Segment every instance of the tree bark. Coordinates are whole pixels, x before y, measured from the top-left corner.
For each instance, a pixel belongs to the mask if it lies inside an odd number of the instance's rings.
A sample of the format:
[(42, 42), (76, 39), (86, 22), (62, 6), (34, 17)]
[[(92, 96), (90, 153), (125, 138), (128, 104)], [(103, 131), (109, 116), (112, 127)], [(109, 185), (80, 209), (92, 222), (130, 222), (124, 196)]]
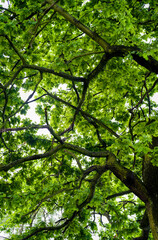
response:
[(158, 204), (157, 203), (155, 207), (155, 203), (151, 200), (147, 203), (146, 204), (146, 209), (148, 217), (151, 230), (152, 234), (154, 238), (154, 240), (158, 240), (158, 207), (157, 209)]
[[(144, 156), (143, 165), (143, 180), (149, 194), (149, 200), (146, 204), (146, 209), (149, 221), (150, 226), (153, 236), (155, 240), (158, 240), (158, 168), (157, 166), (153, 166), (152, 161), (152, 157), (147, 154), (147, 155)], [(158, 146), (158, 137), (153, 137), (152, 139), (152, 143), (150, 146), (151, 150)]]

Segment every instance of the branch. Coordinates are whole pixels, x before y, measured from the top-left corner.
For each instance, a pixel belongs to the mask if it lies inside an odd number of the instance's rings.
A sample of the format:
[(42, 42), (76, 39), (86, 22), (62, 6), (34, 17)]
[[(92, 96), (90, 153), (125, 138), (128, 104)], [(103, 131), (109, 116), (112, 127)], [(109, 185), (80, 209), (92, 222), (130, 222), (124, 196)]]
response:
[(9, 118), (13, 117), (15, 115), (22, 109), (24, 105), (28, 103), (28, 102), (33, 96), (34, 95), (39, 84), (42, 80), (43, 79), (43, 75), (40, 71), (40, 78), (36, 85), (35, 86), (33, 92), (29, 95), (27, 99), (15, 112), (10, 115), (9, 116), (7, 120), (5, 121), (7, 122)]
[[(50, 11), (54, 4), (56, 4), (59, 0), (56, 1), (56, 2), (44, 10), (43, 14), (40, 16), (38, 20), (36, 26), (35, 24), (34, 32), (29, 44), (28, 49), (31, 47), (34, 41), (34, 40), (40, 32), (39, 30), (37, 34), (37, 32), (38, 28), (40, 24), (40, 23), (45, 15)], [(43, 28), (42, 29), (43, 31)]]
[[(28, 20), (34, 16), (34, 15), (39, 13), (39, 12), (38, 8), (36, 12), (32, 12), (30, 15), (25, 18), (25, 20)], [(41, 10), (46, 4), (46, 1), (44, 1), (41, 6)], [(44, 10), (45, 10), (45, 9), (44, 8)]]
[(18, 165), (23, 163), (26, 162), (35, 160), (49, 157), (50, 156), (62, 149), (68, 149), (79, 153), (90, 157), (106, 157), (110, 154), (109, 153), (108, 151), (93, 152), (81, 147), (67, 143), (63, 143), (62, 141), (62, 144), (61, 144), (50, 150), (50, 151), (43, 154), (39, 154), (22, 158), (14, 161), (15, 162), (8, 163), (10, 164), (4, 165), (2, 164), (0, 167), (0, 171), (7, 171), (12, 168), (17, 166)]
[(19, 80), (28, 79), (28, 78), (36, 76), (38, 73), (36, 73), (23, 77), (17, 78), (17, 80)]
[(100, 157), (98, 158), (102, 157), (106, 157), (109, 156), (109, 151), (103, 151), (93, 152), (81, 147), (74, 145), (73, 145), (69, 143), (64, 143), (63, 146), (64, 150), (65, 149), (73, 150), (74, 151), (90, 157)]
[(102, 172), (106, 172), (108, 170), (106, 165), (93, 165), (91, 166), (83, 172), (83, 174), (80, 180), (79, 188), (80, 188), (83, 180), (92, 172), (96, 171), (98, 173)]
[(77, 101), (79, 104), (80, 98), (80, 97), (77, 89), (75, 85), (75, 83), (72, 79), (72, 86), (74, 90), (77, 97)]
[(14, 73), (13, 77), (4, 85), (4, 88), (6, 88), (11, 85), (20, 72), (23, 68), (23, 66), (20, 66), (18, 70)]
[(84, 116), (85, 119), (91, 124), (95, 127), (96, 131), (96, 132), (98, 139), (102, 146), (106, 148), (107, 146), (106, 147), (106, 142), (101, 138), (100, 133), (98, 129), (98, 125), (96, 124), (94, 120), (90, 119), (88, 118), (90, 117)]
[(130, 170), (122, 166), (117, 162), (116, 158), (113, 154), (109, 154), (109, 156), (107, 162), (107, 168), (112, 171), (117, 178), (121, 180), (121, 182), (125, 184), (133, 193), (139, 197), (142, 201), (146, 203), (149, 202), (149, 195), (147, 190), (145, 186), (142, 181), (138, 178), (136, 174)]
[(14, 167), (18, 166), (18, 165), (23, 163), (26, 162), (39, 159), (46, 158), (52, 155), (57, 152), (63, 148), (63, 145), (58, 145), (58, 146), (50, 150), (50, 151), (43, 154), (39, 154), (31, 156), (26, 157), (16, 160), (15, 161), (10, 163), (6, 165), (1, 164), (0, 167), (0, 171), (7, 171)]
[(48, 94), (43, 94), (43, 95), (37, 98), (27, 102), (28, 104), (34, 102), (47, 95)]
[(107, 200), (118, 197), (128, 194), (132, 192), (131, 190), (126, 190), (128, 191), (125, 191), (111, 195), (106, 198), (106, 200)]
[(84, 118), (84, 115), (88, 116), (90, 118), (96, 122), (94, 123), (96, 123), (105, 129), (110, 133), (117, 138), (120, 138), (120, 136), (110, 128), (106, 125), (100, 120), (97, 119), (88, 113), (85, 112), (81, 110), (82, 111), (80, 111)]
[(148, 56), (148, 60), (144, 59), (146, 58), (141, 57), (137, 54), (132, 54), (134, 60), (140, 65), (144, 67), (150, 71), (155, 73), (158, 74), (158, 61), (155, 60), (152, 56)]
[(132, 54), (134, 61), (135, 61), (140, 65), (144, 67), (150, 71), (150, 72), (154, 72), (154, 73), (158, 74), (158, 61), (153, 58), (152, 56), (148, 56), (148, 60), (147, 60), (141, 56), (139, 56), (139, 53), (143, 54), (143, 51), (136, 46), (132, 47), (125, 46), (121, 45), (120, 46), (115, 45), (110, 47), (112, 48), (109, 51), (109, 52), (112, 56), (113, 57), (122, 57), (126, 56), (129, 52), (136, 52)]
[(38, 210), (39, 208), (42, 204), (42, 203), (55, 196), (58, 194), (59, 194), (63, 192), (71, 191), (74, 189), (64, 188), (63, 189), (59, 189), (59, 190), (53, 192), (53, 193), (46, 196), (40, 200), (34, 209), (23, 215), (20, 217), (22, 218), (31, 214)]
[(158, 78), (154, 83), (152, 87), (145, 92), (145, 93), (141, 98), (137, 104), (131, 109), (129, 109), (129, 111), (133, 111), (133, 109), (138, 108), (138, 107), (143, 101), (143, 99), (147, 96), (145, 95), (149, 96), (148, 95), (154, 88), (158, 82)]
[(101, 60), (96, 68), (88, 75), (87, 79), (90, 80), (97, 76), (103, 69), (106, 65), (106, 64), (113, 56), (110, 54), (104, 54)]
[(81, 77), (77, 77), (67, 74), (63, 72), (56, 72), (52, 69), (47, 68), (43, 67), (38, 67), (40, 66), (26, 64), (26, 65), (23, 66), (23, 68), (25, 68), (37, 70), (41, 72), (50, 73), (57, 76), (61, 77), (65, 79), (71, 80), (72, 82), (72, 80), (78, 82), (84, 82), (85, 80), (85, 78)]
[(81, 100), (80, 100), (75, 113), (74, 115), (73, 122), (74, 124), (77, 114), (78, 114), (83, 103), (85, 99), (89, 84), (90, 80), (91, 80), (98, 75), (100, 71), (102, 71), (108, 61), (111, 58), (110, 55), (104, 54), (101, 60), (95, 69), (87, 76), (87, 80), (84, 81), (84, 86), (82, 94), (82, 96)]
[(51, 21), (56, 12), (55, 12), (49, 17), (49, 21), (48, 19), (43, 26), (43, 28), (42, 26), (40, 30), (39, 28), (39, 30), (36, 34), (35, 37), (36, 37), (40, 34), (41, 30), (42, 32), (43, 30)]
[(46, 106), (45, 111), (45, 117), (48, 130), (51, 134), (52, 136), (53, 134), (53, 136), (56, 140), (62, 144), (63, 144), (63, 142), (61, 138), (58, 134), (56, 134), (52, 127), (49, 125), (48, 121), (47, 108)]
[(65, 229), (64, 228), (64, 233), (68, 227), (70, 222), (80, 213), (84, 206), (85, 207), (93, 198), (94, 194), (96, 185), (101, 176), (105, 171), (104, 167), (103, 169), (102, 167), (99, 172), (98, 171), (92, 180), (91, 178), (90, 191), (90, 192), (86, 199), (79, 205), (77, 205), (78, 209), (79, 209), (78, 211), (74, 211), (74, 212), (71, 218), (65, 222), (69, 222), (68, 223)]
[(74, 122), (72, 122), (68, 128), (63, 131), (57, 134), (60, 136), (65, 135), (63, 134), (68, 133), (73, 130)]
[(91, 180), (90, 191), (89, 195), (85, 201), (78, 206), (79, 210), (83, 210), (81, 209), (88, 204), (92, 199), (94, 195), (95, 189), (95, 187), (102, 174), (107, 170), (104, 166), (102, 168), (101, 165), (93, 179)]
[(3, 123), (4, 125), (5, 119), (5, 113), (8, 101), (8, 96), (6, 92), (6, 90), (3, 86), (3, 90), (5, 101), (2, 114)]
[(147, 77), (150, 76), (151, 73), (150, 72), (146, 74), (144, 82), (144, 86), (146, 90), (147, 94), (148, 103), (149, 109), (149, 116), (151, 113), (151, 103), (149, 95), (147, 86), (146, 81)]
[(24, 65), (26, 62), (24, 58), (15, 46), (7, 35), (3, 34), (0, 35), (1, 36), (5, 37), (8, 41), (10, 45), (14, 50), (18, 56), (19, 56), (23, 63)]
[(64, 18), (75, 26), (87, 35), (97, 43), (107, 52), (109, 51), (110, 45), (95, 32), (92, 31), (87, 27), (75, 18), (72, 16), (62, 8), (56, 4), (53, 3), (55, 3), (55, 2), (51, 0), (47, 0), (48, 3), (53, 4), (54, 4), (52, 7), (54, 10), (64, 17)]
[(73, 121), (73, 125), (74, 127), (74, 123), (76, 119), (76, 117), (81, 109), (81, 107), (84, 102), (88, 88), (89, 84), (89, 80), (86, 80), (84, 83), (84, 85), (81, 99), (80, 100), (77, 107), (76, 108), (75, 114), (74, 115), (73, 120), (72, 123)]
[(21, 239), (22, 240), (26, 240), (32, 237), (33, 236), (34, 236), (41, 232), (47, 232), (55, 230), (58, 230), (64, 227), (68, 224), (68, 220), (62, 224), (58, 226), (47, 227), (39, 228), (35, 230), (33, 231), (35, 232), (33, 232), (27, 236)]
[[(71, 23), (87, 35), (97, 43), (103, 48), (105, 52), (112, 54), (112, 57), (117, 56), (122, 56), (122, 57), (130, 52), (135, 51), (136, 51), (140, 52), (141, 50), (136, 46), (129, 47), (121, 45), (110, 46), (104, 39), (100, 37), (97, 33), (92, 31), (79, 21), (75, 18), (72, 16), (62, 8), (56, 4), (55, 3), (55, 2), (51, 0), (47, 0), (48, 3), (53, 4), (52, 8), (61, 15), (68, 21)], [(139, 64), (150, 70), (152, 72), (154, 72), (158, 74), (158, 61), (157, 61), (153, 58), (150, 56), (147, 57), (150, 59), (146, 60), (142, 57), (141, 57), (136, 53), (137, 54), (132, 54), (134, 60)]]
[(56, 140), (62, 144), (63, 144), (63, 141), (59, 135), (55, 133), (55, 132), (51, 126), (49, 125), (48, 124), (48, 129), (51, 134), (52, 136), (53, 134), (53, 136)]
[(6, 8), (2, 7), (0, 7), (0, 9), (4, 10), (14, 15), (15, 16), (16, 16), (18, 15), (14, 12)]
[(31, 125), (27, 127), (12, 128), (10, 128), (0, 129), (0, 133), (7, 132), (19, 131), (31, 129), (39, 129), (48, 128), (48, 126), (46, 125), (40, 126), (42, 125), (32, 125), (31, 127)]
[(2, 133), (0, 133), (0, 137), (2, 141), (3, 145), (4, 143), (5, 148), (9, 150), (9, 152), (15, 152), (9, 148), (6, 144), (5, 141), (2, 136)]
[(82, 166), (78, 157), (73, 153), (67, 150), (64, 150), (64, 152), (65, 152), (72, 156), (76, 161), (79, 168), (82, 173), (83, 171)]
[(105, 53), (105, 51), (98, 51), (100, 52), (95, 51), (94, 52), (84, 53), (74, 57), (71, 59), (67, 61), (67, 65), (68, 64), (74, 60), (78, 58), (90, 55), (99, 54)]

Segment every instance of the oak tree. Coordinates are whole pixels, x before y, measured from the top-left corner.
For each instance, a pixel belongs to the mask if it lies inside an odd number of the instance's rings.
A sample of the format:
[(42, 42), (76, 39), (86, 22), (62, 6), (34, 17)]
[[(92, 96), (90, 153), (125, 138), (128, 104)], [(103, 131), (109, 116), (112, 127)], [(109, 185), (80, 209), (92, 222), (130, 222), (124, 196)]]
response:
[[(0, 149), (1, 158), (0, 163), (0, 231), (8, 233), (11, 239), (21, 240), (28, 239), (93, 239), (97, 235), (102, 239), (158, 239), (158, 123), (157, 104), (153, 99), (158, 89), (158, 64), (157, 53), (158, 21), (158, 4), (156, 0), (73, 0), (54, 0), (11, 0), (7, 1), (3, 0), (0, 9)], [(36, 120), (31, 120), (32, 115), (36, 116)], [(31, 108), (31, 114), (27, 113)], [(41, 129), (46, 130), (41, 133)], [(36, 106), (34, 111), (33, 104)]]

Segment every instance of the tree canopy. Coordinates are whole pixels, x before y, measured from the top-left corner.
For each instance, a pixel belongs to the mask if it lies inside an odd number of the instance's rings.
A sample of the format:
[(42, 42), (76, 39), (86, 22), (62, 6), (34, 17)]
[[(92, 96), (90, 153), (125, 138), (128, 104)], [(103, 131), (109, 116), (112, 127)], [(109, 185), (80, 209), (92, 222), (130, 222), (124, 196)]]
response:
[[(8, 0), (8, 7), (0, 5), (0, 149), (1, 158), (0, 163), (0, 231), (8, 233), (8, 238), (14, 240), (37, 239), (41, 240), (50, 239), (93, 239), (96, 234), (101, 240), (106, 239), (158, 239), (158, 115), (157, 111), (158, 105), (152, 98), (158, 90), (158, 77), (157, 41), (158, 33), (158, 4), (156, 0), (73, 0), (59, 1), (45, 0)], [(35, 113), (38, 121), (33, 121), (27, 113), (33, 103), (36, 103)], [(23, 92), (27, 94), (27, 98), (23, 99)], [(42, 135), (40, 129), (46, 129)]]

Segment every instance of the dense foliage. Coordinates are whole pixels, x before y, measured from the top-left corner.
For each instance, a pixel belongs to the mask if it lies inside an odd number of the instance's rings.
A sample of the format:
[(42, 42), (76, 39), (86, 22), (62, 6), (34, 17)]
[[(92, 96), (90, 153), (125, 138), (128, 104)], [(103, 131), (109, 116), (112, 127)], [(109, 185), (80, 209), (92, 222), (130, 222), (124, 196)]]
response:
[[(0, 149), (1, 158), (0, 165), (0, 231), (8, 233), (9, 239), (23, 240), (28, 239), (56, 239), (94, 239), (96, 235), (101, 239), (158, 239), (158, 161), (158, 123), (157, 104), (152, 98), (158, 89), (158, 61), (157, 57), (158, 17), (158, 4), (156, 0), (88, 0), (60, 0), (56, 1), (48, 0), (9, 0), (0, 6)], [(35, 113), (31, 106), (36, 103)], [(36, 121), (32, 120), (32, 115), (36, 116)], [(31, 107), (31, 116), (27, 113)], [(45, 129), (42, 134), (40, 129)]]

